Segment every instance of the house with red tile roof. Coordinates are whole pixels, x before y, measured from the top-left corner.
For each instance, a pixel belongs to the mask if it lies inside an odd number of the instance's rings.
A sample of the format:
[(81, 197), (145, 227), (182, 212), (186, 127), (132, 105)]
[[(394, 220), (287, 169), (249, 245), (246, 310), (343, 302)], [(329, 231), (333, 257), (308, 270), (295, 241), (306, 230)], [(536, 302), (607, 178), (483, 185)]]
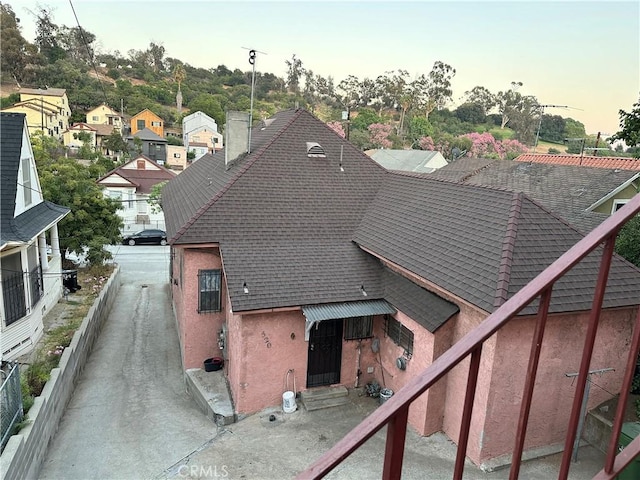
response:
[(524, 162), (528, 162), (543, 163), (561, 165), (569, 165), (611, 169), (632, 170), (640, 170), (640, 159), (635, 158), (613, 157), (584, 156), (576, 155), (562, 155), (540, 154), (524, 154), (515, 158), (515, 161)]
[(164, 228), (164, 215), (162, 211), (157, 212), (149, 206), (149, 197), (153, 187), (160, 183), (168, 181), (175, 177), (176, 173), (163, 167), (144, 155), (139, 155), (123, 165), (109, 172), (96, 181), (103, 189), (104, 195), (121, 202), (122, 208), (118, 210), (118, 214), (123, 219), (125, 230), (141, 226), (151, 226), (148, 228)]
[[(228, 117), (224, 151), (204, 156), (163, 187), (162, 199), (171, 251), (171, 295), (176, 316), (183, 368), (202, 368), (205, 359), (221, 357), (237, 415), (248, 414), (280, 403), (292, 388), (304, 398), (320, 388), (351, 389), (375, 382), (396, 392), (583, 237), (582, 233), (526, 193), (386, 170), (304, 109), (286, 110), (255, 126), (248, 145), (248, 115), (234, 113)], [(596, 251), (555, 285), (530, 417), (525, 449), (563, 445), (573, 386), (564, 373), (578, 369), (599, 261)], [(522, 394), (535, 321), (536, 301), (522, 311), (510, 325), (488, 340), (483, 349), (468, 450), (469, 459), (478, 464), (511, 451), (520, 407), (512, 399)], [(614, 368), (614, 372), (601, 379), (603, 389), (592, 390), (588, 406), (596, 406), (620, 390), (634, 318), (640, 303), (640, 269), (614, 256), (592, 361), (593, 368)], [(423, 436), (442, 431), (457, 442), (465, 392), (467, 369), (457, 367), (409, 407), (409, 424)]]

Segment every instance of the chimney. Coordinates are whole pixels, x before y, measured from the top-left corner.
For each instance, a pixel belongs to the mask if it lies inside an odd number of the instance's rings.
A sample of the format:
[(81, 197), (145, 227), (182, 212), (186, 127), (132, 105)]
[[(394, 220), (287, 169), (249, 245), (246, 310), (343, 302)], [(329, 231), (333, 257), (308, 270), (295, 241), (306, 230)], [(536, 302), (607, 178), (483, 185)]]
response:
[(245, 112), (228, 111), (226, 115), (225, 138), (225, 164), (227, 165), (241, 155), (247, 153), (249, 149), (248, 140), (249, 142), (249, 113)]

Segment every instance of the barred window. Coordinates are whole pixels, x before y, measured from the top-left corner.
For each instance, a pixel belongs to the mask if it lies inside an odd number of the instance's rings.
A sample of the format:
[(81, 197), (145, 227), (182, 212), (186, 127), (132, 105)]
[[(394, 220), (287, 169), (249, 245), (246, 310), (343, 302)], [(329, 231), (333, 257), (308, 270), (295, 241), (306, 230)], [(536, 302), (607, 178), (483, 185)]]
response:
[(385, 315), (385, 332), (388, 337), (393, 340), (396, 344), (404, 349), (408, 355), (411, 355), (413, 351), (413, 332), (407, 328), (398, 321), (389, 315)]
[(221, 311), (221, 270), (199, 270), (198, 274), (199, 280), (199, 313), (217, 312)]
[(345, 319), (344, 338), (346, 340), (355, 340), (367, 338), (371, 338), (373, 335), (373, 316), (364, 316)]

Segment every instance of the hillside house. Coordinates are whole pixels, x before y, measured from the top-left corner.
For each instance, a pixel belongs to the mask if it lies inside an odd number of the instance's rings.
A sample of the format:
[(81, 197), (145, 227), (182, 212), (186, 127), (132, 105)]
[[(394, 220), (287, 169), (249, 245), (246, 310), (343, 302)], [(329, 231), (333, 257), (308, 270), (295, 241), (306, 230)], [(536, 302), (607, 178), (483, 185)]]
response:
[[(77, 152), (85, 143), (92, 148), (97, 148), (97, 129), (85, 123), (76, 123), (69, 127), (63, 134), (63, 145), (68, 148), (73, 152)], [(89, 136), (86, 142), (81, 139), (81, 134), (86, 134)]]
[(1, 360), (12, 360), (30, 351), (43, 334), (43, 317), (57, 302), (62, 294), (62, 262), (59, 242), (58, 223), (69, 213), (70, 209), (46, 201), (43, 197), (30, 140), (25, 114), (1, 112), (0, 119), (0, 217), (0, 327)]
[(223, 138), (222, 134), (218, 132), (218, 127), (216, 121), (211, 117), (200, 111), (198, 111), (184, 117), (182, 123), (183, 143), (188, 149), (192, 142), (207, 144), (210, 154), (223, 148)]
[(164, 165), (167, 158), (167, 140), (158, 135), (154, 132), (147, 128), (145, 128), (126, 138), (130, 154), (133, 156), (141, 154), (160, 165)]
[(148, 129), (158, 136), (162, 138), (164, 137), (164, 120), (149, 109), (145, 109), (134, 116), (130, 118), (130, 135), (134, 135), (143, 130)]
[(46, 135), (54, 137), (61, 140), (63, 133), (69, 126), (69, 119), (71, 112), (65, 89), (51, 88), (41, 89), (21, 88), (19, 92), (21, 100), (12, 106), (1, 110), (5, 112), (21, 113), (25, 114), (30, 136), (33, 135), (36, 131), (40, 130)]
[(123, 116), (104, 103), (86, 113), (86, 123), (92, 126), (97, 125), (107, 125), (111, 127), (110, 132), (116, 129), (122, 134), (124, 127), (124, 120)]
[(174, 178), (176, 174), (143, 155), (139, 155), (123, 165), (107, 173), (96, 182), (102, 187), (105, 196), (121, 202), (122, 207), (117, 213), (122, 219), (126, 229), (132, 228), (133, 225), (150, 225), (155, 228), (164, 228), (164, 212), (153, 212), (149, 205), (149, 196), (154, 186)]
[[(237, 413), (249, 413), (280, 404), (287, 375), (293, 372), (299, 391), (325, 386), (360, 386), (374, 380), (396, 392), (582, 237), (576, 229), (523, 193), (446, 181), (413, 174), (387, 171), (308, 112), (299, 109), (280, 112), (253, 130), (250, 152), (247, 143), (248, 116), (230, 111), (225, 132), (225, 151), (201, 158), (165, 186), (162, 197), (171, 249), (171, 289), (184, 369), (202, 367), (205, 358), (224, 356), (224, 369)], [(573, 387), (564, 373), (577, 369), (599, 258), (594, 254), (555, 286), (538, 376), (541, 386), (534, 395), (526, 449), (563, 442)], [(467, 456), (477, 464), (511, 451), (520, 406), (511, 401), (523, 388), (536, 305), (530, 305), (507, 327), (486, 342), (483, 352)], [(615, 372), (601, 379), (603, 389), (593, 390), (588, 405), (595, 406), (620, 389), (633, 321), (640, 299), (640, 270), (616, 257), (613, 264), (592, 364), (594, 368), (613, 367)], [(467, 371), (457, 368), (410, 406), (408, 423), (423, 436), (442, 430), (455, 442), (458, 437)]]

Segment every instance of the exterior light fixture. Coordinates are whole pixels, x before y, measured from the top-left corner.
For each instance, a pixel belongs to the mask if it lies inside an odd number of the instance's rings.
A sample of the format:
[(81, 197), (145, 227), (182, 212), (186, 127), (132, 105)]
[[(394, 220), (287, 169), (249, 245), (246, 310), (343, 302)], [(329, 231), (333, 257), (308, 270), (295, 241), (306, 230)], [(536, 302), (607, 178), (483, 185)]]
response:
[(246, 282), (244, 282), (243, 285), (243, 290), (244, 294), (248, 294), (249, 293), (249, 289)]
[(362, 285), (361, 288), (362, 295), (366, 297), (367, 296), (367, 292), (365, 290), (364, 285)]

